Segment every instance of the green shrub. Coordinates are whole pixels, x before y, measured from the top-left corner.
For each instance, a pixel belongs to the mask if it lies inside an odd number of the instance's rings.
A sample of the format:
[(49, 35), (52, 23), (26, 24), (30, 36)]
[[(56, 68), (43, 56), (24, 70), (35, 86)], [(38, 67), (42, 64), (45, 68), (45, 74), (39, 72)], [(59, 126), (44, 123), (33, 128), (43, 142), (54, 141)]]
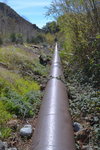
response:
[(26, 41), (27, 43), (31, 43), (31, 41), (28, 37)]
[(0, 38), (0, 45), (4, 44), (3, 43), (3, 41), (1, 37)]
[(18, 92), (22, 95), (23, 95), (29, 92), (29, 91), (38, 90), (40, 89), (40, 86), (36, 83), (38, 82), (22, 79), (24, 78), (20, 78), (20, 79), (15, 80), (15, 87)]
[(53, 45), (55, 40), (55, 35), (53, 35), (49, 33), (48, 32), (45, 36), (46, 40), (48, 44)]
[(16, 34), (16, 43), (19, 44), (17, 43), (22, 44), (23, 44), (23, 38), (22, 34), (18, 33), (20, 34)]
[(32, 91), (28, 93), (27, 93), (24, 98), (25, 101), (30, 103), (32, 106), (33, 107), (32, 110), (35, 116), (38, 112), (40, 107), (42, 97), (42, 93), (39, 91)]
[[(16, 74), (10, 72), (5, 70), (4, 70), (1, 72), (2, 76), (0, 78), (0, 95), (2, 102), (5, 107), (6, 110), (12, 114), (16, 114), (18, 116), (25, 117), (35, 115), (37, 113), (40, 103), (40, 96), (39, 92), (40, 86), (34, 81), (33, 80), (31, 81), (27, 79), (22, 78)], [(30, 96), (28, 93), (30, 93), (31, 92)], [(33, 98), (32, 99), (32, 100), (29, 99)]]
[[(96, 89), (92, 87), (89, 83), (81, 84), (79, 82), (75, 76), (74, 74), (72, 77), (73, 78), (68, 78), (69, 82), (67, 80), (67, 85), (69, 89), (69, 95), (71, 99), (70, 101), (69, 99), (70, 105), (70, 109), (73, 120), (81, 123), (82, 124), (83, 124), (85, 130), (91, 128), (91, 132), (89, 134), (89, 142), (91, 142), (92, 143), (94, 148), (98, 147), (99, 143), (98, 142), (100, 137), (99, 130), (99, 117), (100, 107), (99, 109), (100, 103), (100, 92)], [(88, 144), (89, 144), (88, 141), (83, 141), (83, 145), (87, 143)]]
[(34, 115), (36, 115), (39, 109), (40, 103), (41, 95), (40, 91), (32, 91), (23, 95), (23, 96), (19, 94), (14, 91), (10, 90), (12, 89), (8, 87), (4, 87), (6, 88), (2, 91), (5, 93), (1, 94), (4, 96), (2, 97), (1, 98), (2, 102), (6, 109), (6, 110), (12, 114), (16, 114), (18, 116), (23, 117), (21, 116), (25, 117), (28, 117)]
[(37, 75), (43, 76), (47, 76), (48, 70), (49, 69), (45, 67), (37, 62), (36, 61), (34, 69), (34, 73)]
[(13, 32), (10, 36), (11, 42), (16, 42), (16, 34), (14, 33)]
[(24, 117), (22, 118), (27, 117), (29, 117), (33, 115), (34, 114), (30, 113), (32, 109), (32, 105), (29, 105), (31, 104), (22, 100), (24, 99), (20, 96), (16, 94), (16, 96), (15, 94), (13, 98), (13, 96), (9, 98), (9, 99), (5, 97), (3, 100), (3, 102), (7, 110), (8, 111), (12, 114), (15, 114), (19, 117)]
[(36, 44), (45, 42), (45, 40), (46, 40), (44, 35), (42, 34), (38, 34), (37, 36), (32, 38), (31, 43), (32, 43)]
[(19, 76), (19, 75), (12, 72), (9, 72), (8, 70), (2, 69), (4, 70), (1, 70), (0, 78), (1, 84), (1, 90), (7, 90), (4, 88), (2, 88), (4, 83), (7, 88), (7, 86), (9, 87), (16, 91), (18, 93), (22, 95), (23, 95), (31, 91), (35, 90), (39, 90), (40, 88), (39, 84), (36, 82), (37, 81), (27, 79), (27, 78), (25, 79)]
[(18, 33), (19, 34), (13, 33), (12, 33), (10, 37), (11, 41), (11, 42), (15, 42), (16, 44), (20, 43), (18, 44), (23, 44), (23, 38), (22, 34)]

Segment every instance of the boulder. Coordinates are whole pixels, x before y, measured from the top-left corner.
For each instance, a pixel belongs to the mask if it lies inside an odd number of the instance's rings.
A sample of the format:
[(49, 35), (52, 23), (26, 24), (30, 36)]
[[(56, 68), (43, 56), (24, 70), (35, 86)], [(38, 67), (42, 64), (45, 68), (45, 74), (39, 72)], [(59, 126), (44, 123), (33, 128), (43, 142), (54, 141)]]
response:
[(0, 140), (0, 150), (5, 150), (5, 146), (3, 142)]
[(93, 150), (93, 148), (91, 146), (87, 145), (83, 145), (82, 148), (82, 150)]
[(17, 150), (17, 148), (13, 147), (14, 148), (10, 148), (7, 150)]
[(3, 142), (4, 146), (5, 146), (5, 150), (8, 150), (8, 143), (7, 142)]
[(82, 130), (83, 128), (83, 127), (80, 123), (76, 122), (73, 123), (74, 132), (77, 132)]
[(26, 125), (22, 128), (20, 130), (20, 134), (22, 137), (26, 136), (27, 137), (31, 137), (32, 135), (32, 126), (29, 124)]

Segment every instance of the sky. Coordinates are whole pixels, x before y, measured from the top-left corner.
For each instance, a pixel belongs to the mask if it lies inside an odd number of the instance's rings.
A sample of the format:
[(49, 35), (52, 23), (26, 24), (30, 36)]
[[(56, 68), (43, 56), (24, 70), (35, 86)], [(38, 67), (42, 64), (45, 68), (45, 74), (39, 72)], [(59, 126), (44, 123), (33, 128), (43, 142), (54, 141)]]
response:
[(52, 21), (53, 19), (49, 17), (46, 17), (45, 14), (47, 11), (46, 7), (49, 7), (52, 1), (53, 0), (0, 0), (0, 2), (4, 2), (5, 3), (15, 10), (18, 14), (26, 19), (30, 22), (37, 25), (40, 29), (41, 28), (48, 22)]

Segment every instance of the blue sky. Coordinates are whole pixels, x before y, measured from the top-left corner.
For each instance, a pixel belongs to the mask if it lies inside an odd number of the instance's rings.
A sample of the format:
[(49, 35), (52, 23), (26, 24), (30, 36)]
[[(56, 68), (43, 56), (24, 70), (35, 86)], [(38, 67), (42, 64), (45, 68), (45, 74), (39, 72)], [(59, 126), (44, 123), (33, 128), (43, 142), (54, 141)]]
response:
[(37, 25), (37, 26), (41, 28), (42, 27), (47, 23), (45, 22), (49, 22), (52, 21), (52, 18), (45, 17), (45, 14), (47, 10), (45, 7), (49, 7), (52, 1), (53, 0), (0, 0), (0, 2), (4, 2), (6, 3), (12, 8), (19, 14), (26, 19), (32, 23)]

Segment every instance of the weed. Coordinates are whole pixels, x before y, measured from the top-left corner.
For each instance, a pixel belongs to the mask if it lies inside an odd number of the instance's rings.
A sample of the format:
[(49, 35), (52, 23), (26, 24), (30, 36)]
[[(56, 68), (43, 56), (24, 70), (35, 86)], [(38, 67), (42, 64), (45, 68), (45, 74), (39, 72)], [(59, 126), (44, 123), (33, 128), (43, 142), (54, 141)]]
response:
[[(68, 86), (71, 99), (70, 101), (69, 99), (70, 105), (70, 109), (72, 117), (74, 121), (83, 122), (87, 122), (89, 123), (85, 126), (89, 128), (91, 127), (91, 131), (90, 140), (94, 146), (95, 147), (98, 143), (100, 135), (99, 132), (99, 114), (100, 108), (99, 110), (100, 102), (99, 103), (100, 97), (99, 92), (98, 90), (93, 88), (89, 83), (81, 84), (77, 80), (73, 75), (73, 79), (71, 78), (67, 84), (67, 86)], [(84, 143), (83, 144), (84, 146)]]
[(3, 105), (3, 103), (0, 99), (0, 127), (4, 125), (10, 118), (11, 120), (11, 115), (6, 109), (5, 105)]
[(1, 137), (3, 139), (10, 137), (12, 131), (13, 130), (7, 127), (2, 127), (4, 128), (0, 128), (1, 134), (0, 138)]

